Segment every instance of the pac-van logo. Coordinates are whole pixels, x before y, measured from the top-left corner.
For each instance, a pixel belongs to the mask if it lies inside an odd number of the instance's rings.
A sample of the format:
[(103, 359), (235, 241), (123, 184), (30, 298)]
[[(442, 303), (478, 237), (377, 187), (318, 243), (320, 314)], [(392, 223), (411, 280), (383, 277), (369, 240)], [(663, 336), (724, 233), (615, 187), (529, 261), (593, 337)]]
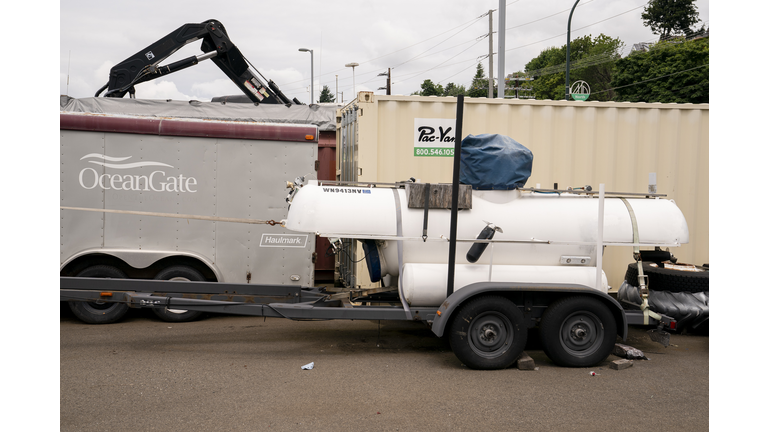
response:
[(420, 157), (425, 156), (441, 156), (446, 157), (453, 156), (453, 151), (455, 144), (455, 133), (456, 119), (430, 118), (414, 118), (414, 156)]
[[(94, 168), (86, 167), (79, 172), (79, 182), (82, 188), (90, 190), (99, 187), (105, 190), (126, 190), (131, 191), (196, 193), (197, 180), (193, 177), (188, 177), (181, 174), (177, 176), (166, 176), (166, 171), (156, 170), (148, 175), (138, 175), (127, 173), (106, 173), (100, 174)], [(152, 161), (125, 162), (133, 156), (121, 157), (114, 157), (96, 153), (84, 155), (80, 160), (85, 160), (89, 163), (116, 170), (126, 170), (152, 166), (174, 168), (173, 166), (165, 163)]]

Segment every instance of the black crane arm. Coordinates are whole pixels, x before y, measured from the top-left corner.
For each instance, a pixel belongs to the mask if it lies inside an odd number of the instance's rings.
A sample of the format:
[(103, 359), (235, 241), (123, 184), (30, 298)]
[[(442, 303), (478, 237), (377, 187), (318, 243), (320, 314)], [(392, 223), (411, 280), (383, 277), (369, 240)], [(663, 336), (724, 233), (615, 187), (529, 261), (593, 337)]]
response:
[[(198, 24), (185, 24), (154, 43), (118, 64), (111, 69), (108, 83), (96, 92), (97, 97), (106, 89), (105, 97), (124, 97), (126, 93), (135, 94), (134, 86), (189, 67), (209, 58), (255, 103), (288, 104), (292, 103), (279, 89), (273, 81), (259, 78), (250, 70), (248, 62), (237, 47), (231, 42), (223, 25), (218, 20), (208, 20)], [(189, 57), (167, 65), (158, 65), (182, 47), (202, 38), (201, 50), (204, 54)]]

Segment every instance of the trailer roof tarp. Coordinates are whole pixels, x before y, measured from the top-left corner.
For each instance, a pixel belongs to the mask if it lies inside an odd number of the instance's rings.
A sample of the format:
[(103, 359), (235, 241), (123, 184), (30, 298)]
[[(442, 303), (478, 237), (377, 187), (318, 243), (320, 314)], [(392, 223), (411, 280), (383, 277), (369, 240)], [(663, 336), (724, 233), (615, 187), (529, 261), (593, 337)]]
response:
[(66, 96), (60, 96), (60, 112), (79, 112), (162, 117), (190, 118), (212, 120), (239, 121), (270, 123), (307, 124), (316, 125), (320, 131), (336, 131), (336, 110), (343, 106), (335, 104), (311, 105), (290, 105), (292, 106), (262, 104), (257, 106), (249, 103), (232, 103), (189, 101), (175, 101), (119, 98), (98, 98), (94, 97), (77, 99)]

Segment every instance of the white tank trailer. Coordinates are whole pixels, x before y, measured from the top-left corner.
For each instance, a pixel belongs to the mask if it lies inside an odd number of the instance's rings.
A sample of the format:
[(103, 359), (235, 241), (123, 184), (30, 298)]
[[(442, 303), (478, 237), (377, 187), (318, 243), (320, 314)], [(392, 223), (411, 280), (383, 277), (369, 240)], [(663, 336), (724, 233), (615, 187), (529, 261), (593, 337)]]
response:
[[(569, 366), (587, 366), (606, 359), (614, 342), (617, 324), (605, 322), (612, 312), (595, 309), (594, 303), (609, 304), (607, 280), (601, 268), (604, 246), (672, 247), (689, 242), (688, 228), (683, 214), (672, 200), (636, 194), (607, 194), (601, 199), (597, 191), (551, 192), (533, 189), (499, 190), (472, 190), (466, 185), (459, 201), (453, 303), (462, 300), (461, 305), (449, 305), (447, 290), (450, 222), (450, 200), (432, 200), (426, 210), (421, 198), (427, 185), (407, 182), (382, 187), (378, 185), (360, 186), (321, 183), (309, 180), (306, 185), (291, 185), (290, 207), (283, 225), (290, 230), (327, 236), (334, 245), (340, 239), (355, 239), (362, 242), (372, 281), (397, 290), (403, 308), (439, 307), (434, 332), (440, 336), (444, 327), (457, 356), (468, 366), (483, 369), (505, 367), (515, 360), (523, 348), (519, 347), (512, 360), (502, 358), (501, 351), (515, 351), (494, 344), (513, 345), (528, 336), (505, 328), (516, 328), (516, 314), (524, 313), (523, 324), (529, 328), (539, 325), (545, 352), (558, 364)], [(469, 315), (487, 316), (486, 321), (465, 328), (457, 324), (462, 313), (474, 321)], [(427, 193), (450, 197), (451, 184), (430, 185)], [(496, 313), (494, 304), (510, 301), (512, 313)], [(440, 322), (441, 328), (435, 329), (442, 310), (452, 313), (450, 322)], [(533, 291), (559, 294), (529, 295)], [(568, 299), (569, 292), (579, 294)]]
[[(577, 283), (604, 292), (608, 291), (606, 277), (596, 286), (598, 219), (598, 199), (593, 195), (560, 193), (524, 193), (519, 190), (473, 190), (471, 198), (472, 208), (458, 211), (458, 219), (455, 291), (479, 281), (546, 283)], [(378, 256), (379, 273), (385, 281), (395, 284), (402, 271), (403, 294), (409, 306), (436, 306), (445, 300), (450, 209), (429, 209), (427, 237), (423, 238), (424, 208), (408, 208), (407, 188), (321, 186), (311, 180), (293, 199), (284, 225), (290, 230), (313, 233), (330, 238), (351, 238), (361, 240), (374, 240), (376, 249), (367, 253)], [(673, 201), (664, 199), (627, 198), (636, 219), (639, 243), (645, 246), (677, 246), (688, 241), (688, 229), (683, 215)], [(631, 215), (624, 201), (607, 197), (604, 210), (603, 245), (633, 245), (633, 227)], [(481, 231), (490, 224), (497, 229), (490, 245), (474, 263), (467, 260), (467, 254)], [(398, 259), (397, 240), (402, 240), (402, 260)], [(402, 220), (402, 237), (398, 237), (397, 219)], [(377, 274), (371, 274), (372, 281), (378, 281)]]

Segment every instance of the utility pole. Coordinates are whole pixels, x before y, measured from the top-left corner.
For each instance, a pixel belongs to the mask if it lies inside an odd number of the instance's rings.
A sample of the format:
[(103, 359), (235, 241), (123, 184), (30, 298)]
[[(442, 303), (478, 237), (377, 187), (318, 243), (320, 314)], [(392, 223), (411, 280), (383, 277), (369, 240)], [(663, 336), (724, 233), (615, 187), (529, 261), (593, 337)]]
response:
[(506, 15), (506, 0), (499, 0), (499, 22), (498, 26), (499, 30), (498, 51), (498, 81), (499, 79), (498, 88), (498, 97), (505, 99), (505, 76), (506, 78), (505, 69), (505, 37)]
[(378, 76), (386, 76), (387, 78), (387, 82), (386, 87), (379, 87), (378, 90), (386, 90), (386, 95), (391, 95), (391, 68), (388, 68), (388, 70), (389, 71), (378, 74)]
[(338, 75), (334, 75), (336, 76), (336, 86), (335, 95), (335, 99), (338, 103), (338, 98), (339, 94), (338, 89)]
[(516, 74), (510, 74), (509, 79), (513, 86), (510, 90), (514, 90), (515, 96), (514, 94), (514, 99), (518, 99), (522, 98), (527, 99), (533, 98), (530, 96), (520, 96), (519, 92), (520, 90), (525, 91), (529, 91), (532, 89), (522, 86), (521, 82), (532, 81), (534, 80), (534, 78), (526, 77), (522, 77)]
[(488, 97), (489, 99), (493, 98), (493, 88), (494, 86), (493, 73), (493, 25), (492, 14), (493, 10), (489, 10), (488, 17), (489, 15), (489, 80)]

